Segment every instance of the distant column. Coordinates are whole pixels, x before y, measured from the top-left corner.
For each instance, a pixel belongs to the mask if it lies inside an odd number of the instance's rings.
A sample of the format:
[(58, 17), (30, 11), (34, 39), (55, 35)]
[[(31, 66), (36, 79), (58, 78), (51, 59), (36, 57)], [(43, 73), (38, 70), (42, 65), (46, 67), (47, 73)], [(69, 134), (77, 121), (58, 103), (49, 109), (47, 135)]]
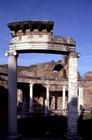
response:
[(80, 108), (83, 108), (83, 87), (79, 86), (79, 90), (78, 101), (78, 111), (80, 112), (81, 111)]
[(65, 109), (65, 100), (66, 100), (65, 96), (66, 90), (66, 86), (63, 86), (63, 97), (62, 102), (62, 106), (63, 112)]
[(23, 94), (22, 96), (22, 90), (21, 89), (17, 89), (17, 106), (19, 102), (20, 103), (21, 102), (22, 104), (22, 98)]
[(22, 98), (23, 94), (22, 96), (22, 90), (21, 89), (17, 89), (17, 111), (18, 115), (20, 113), (22, 113)]
[(49, 84), (47, 84), (46, 89), (46, 94), (45, 107), (45, 114), (48, 115), (49, 105)]
[(29, 112), (32, 112), (33, 110), (33, 83), (30, 83), (29, 88), (30, 86), (30, 101)]
[(25, 116), (26, 116), (27, 111), (28, 113), (27, 104), (27, 100), (24, 92), (23, 92), (22, 105), (22, 115)]
[(51, 110), (55, 110), (55, 96), (52, 96), (51, 101), (50, 108)]
[(57, 99), (57, 110), (61, 112), (62, 110), (62, 96), (58, 96)]
[(8, 127), (9, 137), (10, 139), (18, 137), (17, 122), (17, 72), (16, 68), (17, 64), (17, 53), (15, 51), (11, 52), (13, 51), (9, 51), (6, 55), (8, 55)]
[(77, 133), (77, 86), (78, 82), (77, 69), (77, 62), (78, 54), (75, 52), (71, 53), (70, 53), (69, 57), (68, 68), (68, 113), (67, 118), (68, 116), (68, 122), (67, 135), (68, 139), (72, 140), (76, 140), (74, 139), (78, 140), (79, 138), (78, 134)]

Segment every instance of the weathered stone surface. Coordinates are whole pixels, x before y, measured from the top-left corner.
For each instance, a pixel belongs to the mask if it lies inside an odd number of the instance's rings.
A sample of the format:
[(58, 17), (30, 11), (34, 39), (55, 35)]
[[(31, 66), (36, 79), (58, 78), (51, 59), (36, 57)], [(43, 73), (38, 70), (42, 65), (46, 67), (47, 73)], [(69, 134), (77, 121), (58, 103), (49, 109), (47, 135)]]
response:
[(68, 83), (68, 128), (67, 128), (68, 130), (67, 134), (70, 135), (77, 135), (77, 88), (78, 82), (77, 67), (77, 54), (75, 53), (71, 53), (69, 56), (69, 62), (68, 66), (69, 64), (68, 69), (69, 67), (68, 76), (68, 80), (69, 78)]
[(91, 110), (92, 104), (92, 81), (88, 80), (90, 81), (86, 80), (82, 80), (84, 81), (81, 81), (81, 83), (83, 87), (83, 106), (85, 110)]
[(13, 38), (11, 39), (10, 43), (9, 50), (14, 50), (18, 52), (18, 53), (33, 52), (51, 53), (58, 54), (62, 54), (66, 55), (70, 53), (75, 51), (75, 47), (76, 43), (73, 39), (73, 38), (68, 37), (64, 37), (53, 35), (52, 33), (54, 22), (52, 21), (19, 21), (21, 22), (17, 22), (9, 23), (8, 26), (11, 32)]
[(85, 73), (84, 78), (86, 80), (92, 80), (92, 71), (88, 71), (90, 72)]
[(20, 30), (22, 30), (25, 34), (26, 29), (30, 29), (30, 31), (34, 31), (36, 29), (39, 31), (41, 31), (45, 29), (49, 32), (50, 31), (53, 29), (54, 23), (53, 21), (42, 20), (40, 21), (20, 21), (16, 22), (8, 23), (8, 27), (9, 27), (11, 31), (15, 31), (16, 32)]
[(50, 110), (55, 110), (55, 96), (52, 96), (50, 102)]
[[(54, 61), (50, 62), (33, 65), (29, 66), (30, 67), (21, 66), (17, 66), (17, 76), (19, 77), (18, 80), (19, 83), (32, 83), (30, 82), (39, 83), (41, 84), (45, 83), (46, 79), (50, 80), (50, 85), (51, 83), (50, 90), (51, 91), (61, 91), (64, 84), (67, 85), (67, 76), (68, 68), (67, 61), (67, 57), (65, 57), (61, 62), (61, 60), (57, 62)], [(79, 85), (82, 85), (83, 89), (83, 106), (85, 109), (86, 110), (90, 110), (92, 106), (92, 79), (91, 81), (92, 72), (89, 72), (85, 74), (83, 78), (81, 77), (80, 76), (79, 71), (78, 73)], [(6, 88), (7, 90), (7, 79), (8, 69), (7, 65), (0, 65), (0, 86), (2, 86)], [(54, 67), (58, 64), (64, 65), (63, 66), (66, 72), (66, 76), (64, 77), (63, 73), (63, 69), (58, 72), (58, 73), (54, 71)], [(50, 103), (53, 104), (53, 103), (54, 102)], [(50, 105), (52, 106), (54, 105)], [(50, 107), (52, 108), (54, 107)], [(66, 105), (67, 107), (67, 104)]]
[(63, 97), (59, 96), (57, 98), (57, 110), (61, 111), (62, 109), (62, 98)]

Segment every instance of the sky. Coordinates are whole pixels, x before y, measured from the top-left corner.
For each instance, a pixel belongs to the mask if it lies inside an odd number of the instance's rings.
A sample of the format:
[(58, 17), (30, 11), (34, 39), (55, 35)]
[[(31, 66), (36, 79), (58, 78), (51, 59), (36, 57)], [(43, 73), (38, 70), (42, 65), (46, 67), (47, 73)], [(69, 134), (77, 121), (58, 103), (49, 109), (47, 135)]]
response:
[[(55, 35), (67, 37), (72, 37), (76, 42), (76, 51), (80, 53), (80, 57), (78, 61), (78, 69), (81, 75), (83, 76), (86, 72), (91, 71), (92, 71), (92, 0), (0, 0), (0, 64), (7, 64), (7, 57), (5, 57), (5, 53), (9, 48), (9, 44), (11, 37), (10, 31), (7, 25), (10, 21), (11, 22), (26, 20), (50, 20), (54, 21), (54, 25), (53, 34)], [(34, 54), (30, 53), (32, 54), (25, 54), (19, 55), (18, 61), (18, 65), (23, 65), (28, 66), (32, 64), (40, 63), (49, 61), (48, 62), (53, 61), (51, 60), (57, 61), (61, 59), (61, 55), (41, 54)]]

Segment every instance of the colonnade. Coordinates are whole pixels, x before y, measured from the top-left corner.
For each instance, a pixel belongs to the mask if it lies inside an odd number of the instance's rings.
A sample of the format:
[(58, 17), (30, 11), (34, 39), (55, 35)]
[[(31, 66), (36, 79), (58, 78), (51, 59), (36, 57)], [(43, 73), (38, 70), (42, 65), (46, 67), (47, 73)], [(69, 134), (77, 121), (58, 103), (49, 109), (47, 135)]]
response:
[[(44, 86), (46, 86), (46, 99), (43, 101), (45, 101), (45, 105), (43, 102), (43, 104), (45, 107), (44, 111), (45, 115), (48, 115), (49, 114), (50, 106), (51, 102), (50, 104), (50, 85), (48, 84)], [(33, 95), (33, 89), (34, 83), (30, 83), (29, 86), (29, 113), (33, 113), (34, 112), (33, 103), (34, 96)], [(62, 100), (60, 97), (60, 103), (62, 103), (62, 106), (59, 107), (60, 111), (64, 111), (64, 113), (67, 107), (66, 104), (66, 86), (63, 86), (62, 93), (61, 94)], [(27, 101), (25, 100), (27, 99), (23, 100), (23, 97), (20, 97), (23, 96), (23, 94), (21, 88), (20, 90), (18, 89), (17, 95), (18, 93), (17, 97), (18, 96), (17, 102), (22, 102), (23, 103), (23, 104), (27, 104)], [(55, 109), (56, 108), (52, 109), (53, 110), (55, 110)], [(20, 94), (22, 94), (22, 95), (20, 96)], [(58, 110), (58, 106), (57, 109), (56, 110)], [(23, 102), (26, 102), (26, 103), (24, 103)], [(25, 105), (24, 107), (26, 107)], [(26, 110), (25, 108), (24, 110)], [(58, 103), (58, 100), (57, 101)]]
[[(77, 114), (78, 110), (77, 101), (77, 90), (78, 86), (77, 71), (77, 62), (78, 54), (74, 52), (75, 53), (70, 53), (69, 57), (68, 68), (69, 66), (68, 78), (68, 114), (67, 112), (68, 121), (67, 136), (71, 138), (71, 137), (75, 137), (74, 138), (78, 136), (77, 133)], [(8, 125), (9, 135), (12, 137), (16, 137), (18, 136), (17, 125), (17, 92), (17, 73), (16, 69), (17, 63), (17, 53), (14, 51), (10, 51), (8, 54), (8, 92), (9, 90), (8, 94), (9, 98), (8, 96)], [(45, 109), (45, 113), (47, 114), (48, 113), (49, 103), (49, 84), (47, 84), (46, 91)], [(32, 83), (29, 85), (30, 89), (30, 111), (32, 111), (33, 97), (33, 85)], [(63, 86), (63, 103), (62, 101), (63, 111), (65, 108), (65, 86)], [(79, 94), (79, 104), (83, 101), (80, 99), (81, 95), (82, 94)], [(83, 91), (81, 87), (79, 90), (80, 93)]]
[[(60, 99), (57, 100), (57, 103), (59, 107), (56, 108), (56, 110), (58, 110), (62, 111), (62, 114), (65, 115), (66, 115), (67, 107), (66, 94), (67, 90), (67, 86), (64, 85), (62, 88), (62, 92), (61, 97)], [(46, 94), (45, 105), (43, 102), (43, 104), (45, 107), (44, 111), (45, 115), (48, 115), (49, 114), (50, 106), (51, 106), (50, 103), (51, 105), (50, 100), (50, 84), (47, 84), (46, 87)], [(33, 87), (35, 83), (30, 83), (29, 86), (29, 113), (33, 113), (34, 111), (33, 105), (33, 101), (34, 97), (33, 94), (34, 90), (33, 92)], [(78, 110), (79, 114), (81, 111), (82, 106), (83, 108), (83, 88), (84, 87), (80, 86), (78, 88), (78, 96), (77, 94), (78, 98)], [(24, 100), (23, 99), (23, 94), (21, 89), (18, 89), (17, 92), (17, 98), (18, 96), (17, 100), (17, 104), (18, 103), (28, 104), (28, 101)], [(51, 110), (55, 110), (55, 106), (54, 104), (54, 108)], [(22, 109), (26, 107), (27, 106), (23, 106)], [(58, 100), (59, 100), (59, 104), (58, 101)], [(62, 102), (62, 107), (61, 105)], [(55, 104), (55, 102), (53, 103)], [(25, 108), (24, 110), (26, 110)], [(18, 107), (18, 104), (17, 105)], [(24, 113), (25, 115), (25, 112)]]

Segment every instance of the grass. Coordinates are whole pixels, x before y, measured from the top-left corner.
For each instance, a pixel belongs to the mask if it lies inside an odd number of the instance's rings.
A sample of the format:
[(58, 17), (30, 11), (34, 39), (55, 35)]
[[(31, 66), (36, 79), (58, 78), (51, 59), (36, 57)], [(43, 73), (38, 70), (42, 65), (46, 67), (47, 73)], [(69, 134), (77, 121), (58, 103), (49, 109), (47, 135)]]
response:
[(88, 120), (92, 119), (92, 114), (86, 113), (88, 114), (84, 114), (83, 116), (83, 120)]

